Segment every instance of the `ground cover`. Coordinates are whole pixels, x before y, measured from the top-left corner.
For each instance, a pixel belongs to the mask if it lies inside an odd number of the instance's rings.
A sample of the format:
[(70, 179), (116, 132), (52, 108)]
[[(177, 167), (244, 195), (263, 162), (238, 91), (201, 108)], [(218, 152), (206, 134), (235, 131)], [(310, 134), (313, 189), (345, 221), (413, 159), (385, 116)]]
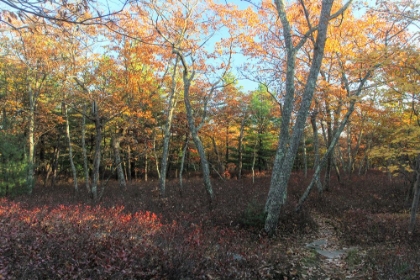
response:
[[(274, 238), (267, 237), (262, 230), (262, 211), (270, 180), (269, 176), (257, 177), (254, 184), (250, 178), (225, 180), (213, 179), (217, 202), (209, 206), (201, 180), (197, 178), (187, 179), (181, 191), (176, 180), (168, 182), (168, 196), (162, 199), (158, 197), (156, 181), (130, 183), (126, 191), (119, 189), (118, 184), (108, 183), (103, 200), (98, 204), (93, 204), (85, 192), (74, 198), (71, 185), (64, 183), (55, 188), (36, 187), (32, 196), (9, 197), (0, 199), (0, 279), (420, 279), (420, 238), (418, 233), (408, 234), (409, 203), (406, 199), (407, 188), (401, 180), (395, 178), (391, 180), (381, 173), (372, 171), (363, 176), (344, 179), (341, 183), (333, 180), (331, 190), (320, 196), (316, 193), (312, 194), (301, 212), (296, 213), (293, 208), (310, 179), (297, 172), (292, 175), (289, 192), (289, 200), (281, 216), (277, 234)], [(337, 256), (329, 257), (331, 252), (340, 252)]]

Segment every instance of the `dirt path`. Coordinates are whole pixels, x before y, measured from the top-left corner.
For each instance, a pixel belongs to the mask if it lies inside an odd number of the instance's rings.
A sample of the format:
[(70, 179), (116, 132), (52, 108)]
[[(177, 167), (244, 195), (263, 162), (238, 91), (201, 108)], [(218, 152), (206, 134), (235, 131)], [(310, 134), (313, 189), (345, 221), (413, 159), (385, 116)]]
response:
[(345, 248), (340, 242), (334, 222), (318, 213), (313, 213), (312, 215), (319, 228), (317, 234), (309, 237), (305, 240), (300, 252), (296, 256), (299, 264), (298, 268), (300, 279), (370, 279), (363, 271), (363, 263), (362, 252), (357, 248)]

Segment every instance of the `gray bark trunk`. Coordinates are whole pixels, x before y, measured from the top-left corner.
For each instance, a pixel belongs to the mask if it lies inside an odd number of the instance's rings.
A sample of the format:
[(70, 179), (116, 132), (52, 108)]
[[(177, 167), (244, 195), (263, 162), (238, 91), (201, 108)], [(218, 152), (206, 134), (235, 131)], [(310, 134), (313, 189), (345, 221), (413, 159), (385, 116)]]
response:
[(166, 114), (167, 118), (164, 128), (164, 132), (163, 149), (161, 163), (161, 171), (159, 185), (160, 190), (160, 194), (163, 198), (165, 196), (166, 188), (166, 181), (168, 165), (169, 149), (170, 138), (171, 134), (170, 133), (172, 125), (173, 118), (173, 114), (176, 107), (177, 100), (176, 79), (176, 75), (179, 58), (177, 56), (174, 67), (172, 78), (172, 83), (168, 107)]
[(316, 83), (322, 62), (327, 35), (327, 32), (333, 0), (326, 0), (322, 1), (322, 5), (318, 29), (318, 33), (315, 44), (313, 58), (302, 97), (301, 103), (293, 130), (292, 137), (290, 141), (288, 132), (291, 115), (295, 97), (294, 78), (295, 72), (295, 55), (299, 48), (303, 45), (305, 38), (295, 47), (292, 40), (292, 31), (287, 18), (284, 2), (279, 0), (275, 0), (278, 13), (283, 26), (287, 56), (286, 87), (286, 95), (283, 110), (282, 121), (279, 144), (276, 154), (270, 188), (265, 208), (266, 215), (265, 230), (269, 235), (273, 235), (277, 226), (281, 208), (285, 203), (287, 195), (287, 187), (300, 140), (305, 125), (308, 112), (311, 104)]
[(101, 152), (102, 130), (102, 125), (97, 106), (96, 107), (96, 102), (94, 102), (93, 109), (95, 129), (96, 134), (95, 137), (95, 149), (93, 163), (93, 168), (92, 172), (93, 172), (92, 188), (91, 188), (93, 200), (96, 202), (99, 200), (98, 193), (98, 189), (100, 178), (99, 179), (100, 175), (99, 172), (101, 160)]
[(181, 159), (180, 168), (179, 176), (180, 190), (181, 195), (182, 195), (183, 187), (183, 173), (185, 160), (186, 152), (188, 147), (189, 141), (189, 135), (187, 135), (186, 138), (184, 146), (182, 151), (182, 155)]
[(82, 132), (81, 130), (82, 136), (82, 148), (83, 160), (84, 174), (85, 182), (85, 186), (88, 192), (88, 194), (91, 194), (90, 180), (88, 162), (86, 146), (86, 137), (85, 139), (86, 131), (86, 116), (87, 110), (85, 105), (83, 109), (82, 124)]
[(35, 164), (34, 160), (35, 142), (34, 138), (35, 122), (35, 102), (36, 98), (34, 92), (29, 84), (28, 92), (29, 96), (29, 109), (28, 132), (28, 150), (27, 163), (28, 167), (27, 180), (27, 190), (28, 194), (31, 194), (33, 190), (35, 178), (34, 180), (34, 170)]
[(122, 136), (117, 134), (112, 136), (112, 144), (114, 155), (117, 174), (119, 185), (119, 187), (125, 189), (126, 187), (126, 182), (123, 169), (122, 164), (120, 149), (120, 144)]
[(243, 152), (242, 154), (243, 146), (243, 142), (245, 126), (246, 119), (244, 116), (243, 119), (241, 121), (240, 132), (238, 142), (238, 164), (237, 166), (238, 180), (241, 179), (242, 174), (243, 160)]
[[(198, 135), (198, 128), (195, 124), (195, 121), (191, 104), (189, 96), (191, 83), (194, 77), (194, 72), (191, 73), (183, 55), (178, 51), (174, 49), (173, 52), (178, 55), (182, 63), (184, 69), (183, 73), (184, 93), (184, 103), (186, 108), (188, 125), (192, 136), (193, 141), (198, 151), (200, 157), (200, 161), (203, 175), (204, 184), (210, 203), (214, 200), (214, 193), (211, 182), (210, 177), (210, 171), (209, 164), (207, 160), (204, 147)], [(203, 115), (201, 124), (206, 117)], [(206, 112), (206, 108), (204, 108), (204, 115)], [(212, 87), (212, 92), (214, 89)]]
[(416, 162), (416, 171), (415, 169), (416, 175), (416, 179), (414, 185), (414, 194), (411, 209), (410, 214), (409, 233), (413, 233), (415, 229), (416, 220), (416, 216), (419, 203), (420, 193), (420, 153), (417, 157)]
[[(298, 211), (302, 206), (302, 205), (309, 195), (315, 183), (319, 178), (322, 168), (327, 162), (334, 150), (337, 142), (349, 119), (354, 110), (354, 108), (357, 98), (361, 93), (364, 85), (374, 70), (369, 70), (360, 83), (357, 90), (353, 96), (356, 98), (351, 99), (350, 105), (343, 119), (340, 124), (335, 131), (333, 138), (332, 138), (326, 153), (322, 158), (320, 163), (316, 169), (312, 179), (309, 185), (300, 199), (296, 208)], [(350, 88), (346, 77), (343, 72), (343, 80), (345, 80), (347, 93), (350, 95)]]
[(62, 106), (62, 112), (65, 118), (66, 134), (67, 142), (69, 150), (69, 159), (72, 172), (73, 176), (73, 181), (75, 193), (77, 195), (79, 191), (78, 186), (77, 172), (74, 164), (73, 157), (72, 143), (71, 141), (70, 128), (68, 114), (66, 105), (63, 101)]
[[(318, 167), (320, 158), (319, 149), (319, 142), (318, 131), (316, 123), (316, 119), (317, 111), (314, 111), (311, 115), (311, 123), (313, 132), (313, 136), (314, 140), (313, 141), (315, 157), (314, 162), (314, 170)], [(319, 181), (319, 177), (316, 181), (316, 183), (318, 190), (320, 193), (323, 191), (323, 187), (320, 180)]]

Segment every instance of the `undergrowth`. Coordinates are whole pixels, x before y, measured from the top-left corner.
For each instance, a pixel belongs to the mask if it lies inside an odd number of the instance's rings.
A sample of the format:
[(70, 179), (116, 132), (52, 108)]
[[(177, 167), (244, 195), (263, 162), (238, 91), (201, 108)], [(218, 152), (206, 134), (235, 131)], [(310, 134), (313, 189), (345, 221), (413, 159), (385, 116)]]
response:
[(343, 246), (359, 248), (347, 256), (348, 264), (355, 267), (363, 265), (367, 277), (379, 279), (420, 279), (419, 269), (420, 259), (418, 234), (408, 235), (408, 216), (405, 200), (405, 193), (397, 181), (389, 182), (386, 176), (379, 173), (373, 173), (342, 182), (332, 181), (332, 189), (321, 196), (315, 192), (311, 194), (302, 211), (295, 213), (294, 208), (310, 178), (295, 172), (292, 177), (289, 189), (289, 202), (282, 208), (277, 233), (274, 238), (268, 238), (264, 233), (264, 206), (270, 177), (258, 177), (253, 185), (251, 179), (221, 181), (213, 180), (216, 197), (215, 203), (209, 207), (205, 191), (199, 179), (186, 180), (183, 195), (179, 195), (177, 181), (168, 182), (168, 196), (162, 200), (156, 194), (157, 182), (132, 182), (125, 191), (120, 191), (117, 183), (108, 185), (100, 204), (94, 204), (84, 192), (75, 198), (71, 184), (62, 184), (55, 188), (36, 187), (32, 196), (21, 196), (0, 199), (0, 279), (300, 279), (294, 262), (301, 259), (295, 255), (302, 246), (301, 239), (316, 233), (317, 227), (310, 212), (315, 211), (329, 218), (334, 224)]

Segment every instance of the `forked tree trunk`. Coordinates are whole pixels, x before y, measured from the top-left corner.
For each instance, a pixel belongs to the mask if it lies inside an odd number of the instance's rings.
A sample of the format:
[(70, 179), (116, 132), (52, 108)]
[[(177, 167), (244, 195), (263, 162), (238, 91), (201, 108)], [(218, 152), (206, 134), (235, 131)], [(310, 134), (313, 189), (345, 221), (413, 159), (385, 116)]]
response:
[[(188, 125), (192, 136), (193, 141), (198, 151), (201, 165), (204, 184), (210, 203), (214, 200), (214, 193), (211, 182), (210, 177), (210, 170), (208, 160), (207, 160), (204, 147), (198, 135), (198, 127), (196, 126), (192, 108), (189, 96), (191, 83), (194, 78), (194, 71), (191, 73), (186, 61), (183, 55), (177, 50), (173, 48), (173, 52), (178, 55), (182, 63), (184, 69), (183, 73), (184, 93), (184, 103), (186, 108)], [(203, 114), (202, 118), (202, 122), (204, 121), (205, 117)], [(204, 108), (204, 115), (206, 112), (206, 108)], [(212, 92), (214, 89), (212, 87)]]
[(315, 88), (322, 62), (327, 35), (328, 26), (331, 19), (341, 14), (350, 5), (351, 0), (345, 5), (335, 14), (331, 16), (331, 10), (334, 0), (323, 0), (320, 14), (316, 40), (314, 44), (313, 53), (313, 57), (302, 95), (300, 107), (293, 128), (291, 138), (289, 135), (291, 116), (295, 102), (295, 71), (296, 53), (304, 44), (309, 36), (304, 36), (295, 46), (291, 27), (287, 17), (285, 2), (279, 0), (275, 0), (277, 10), (283, 29), (286, 53), (286, 91), (284, 101), (282, 116), (282, 121), (279, 139), (279, 143), (275, 158), (270, 187), (265, 208), (266, 215), (265, 230), (269, 235), (273, 235), (277, 226), (281, 208), (285, 203), (287, 195), (287, 187), (300, 141), (306, 121), (310, 106), (312, 102)]

